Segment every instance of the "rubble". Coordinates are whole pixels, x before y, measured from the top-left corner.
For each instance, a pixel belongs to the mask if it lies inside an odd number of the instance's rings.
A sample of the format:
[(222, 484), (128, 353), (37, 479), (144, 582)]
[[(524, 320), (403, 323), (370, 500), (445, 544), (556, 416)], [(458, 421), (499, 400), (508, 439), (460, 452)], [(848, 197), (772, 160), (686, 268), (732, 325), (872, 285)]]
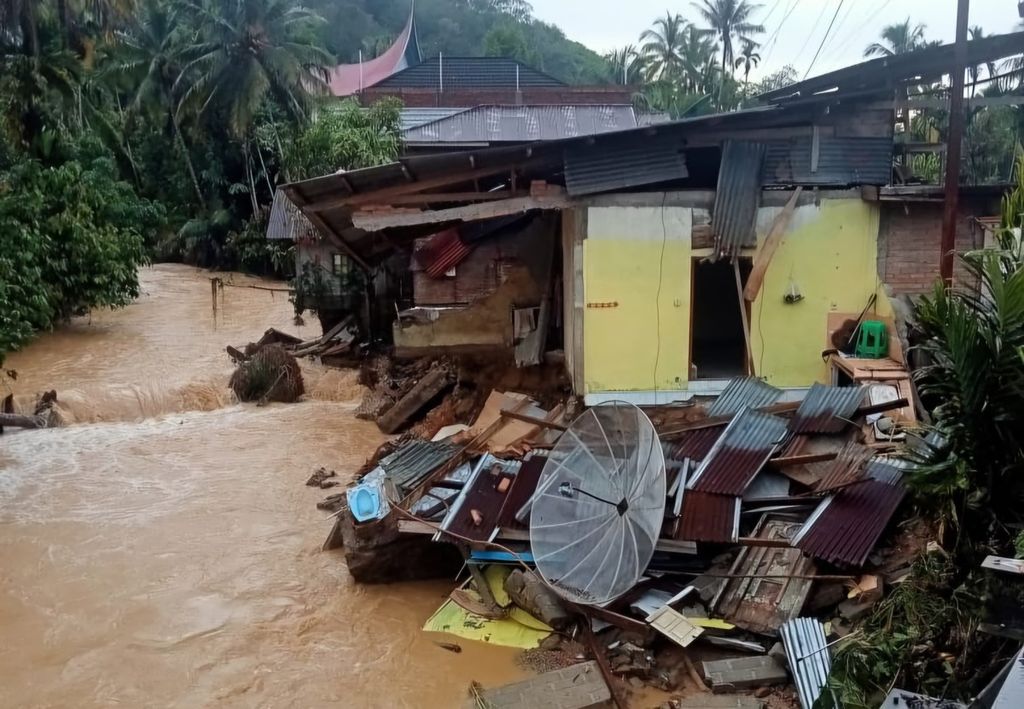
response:
[[(745, 379), (730, 384), (728, 399), (715, 404), (647, 409), (655, 425), (654, 454), (632, 465), (651, 464), (662, 479), (650, 488), (661, 494), (652, 557), (638, 559), (640, 573), (608, 603), (589, 602), (588, 589), (548, 581), (537, 569), (536, 500), (547, 494), (557, 501), (545, 507), (544, 524), (567, 524), (557, 500), (586, 500), (595, 513), (629, 521), (629, 505), (591, 476), (552, 487), (551, 475), (570, 466), (597, 463), (597, 455), (621, 466), (642, 441), (582, 428), (572, 400), (555, 400), (529, 390), (495, 389), (484, 394), (462, 380), (462, 366), (451, 360), (423, 370), (419, 381), (401, 380), (412, 365), (375, 366), (376, 388), (396, 401), (433, 399), (430, 425), (389, 442), (360, 471), (360, 484), (378, 480), (390, 503), (386, 516), (367, 525), (357, 524), (343, 505), (336, 521), (352, 573), (377, 580), (397, 571), (399, 554), (409, 563), (427, 547), (454, 549), (470, 576), (425, 624), (424, 630), (524, 648), (523, 663), (538, 670), (557, 670), (586, 657), (608, 680), (609, 697), (621, 682), (669, 691), (732, 692), (728, 706), (762, 706), (761, 698), (735, 692), (766, 692), (770, 686), (793, 683), (798, 690), (769, 696), (773, 707), (792, 706), (798, 693), (805, 702), (815, 689), (804, 676), (813, 667), (816, 682), (824, 679), (831, 646), (826, 640), (812, 666), (804, 655), (793, 656), (792, 624), (834, 619), (870, 610), (915, 550), (876, 548), (904, 495), (900, 472), (865, 444), (864, 417), (880, 407), (866, 402), (866, 389), (815, 388), (809, 402), (780, 402), (777, 390)], [(592, 581), (614, 570), (620, 548), (608, 537), (580, 548), (580, 563), (589, 555)], [(565, 453), (585, 439), (595, 452), (575, 459)], [(861, 499), (886, 501), (866, 513), (859, 506)], [(438, 400), (436, 384), (443, 380), (451, 393)], [(841, 636), (849, 617), (828, 632)], [(476, 401), (476, 411), (467, 413), (463, 402)], [(906, 406), (898, 399), (885, 406)]]

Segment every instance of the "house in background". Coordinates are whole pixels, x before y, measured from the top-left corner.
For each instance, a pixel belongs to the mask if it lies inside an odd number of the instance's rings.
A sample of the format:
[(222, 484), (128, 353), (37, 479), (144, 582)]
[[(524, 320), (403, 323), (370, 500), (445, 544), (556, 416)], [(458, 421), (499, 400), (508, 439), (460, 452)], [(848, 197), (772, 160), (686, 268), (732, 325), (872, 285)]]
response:
[(331, 70), (328, 77), (328, 84), (332, 95), (341, 98), (358, 95), (366, 88), (386, 79), (396, 73), (419, 64), (422, 59), (415, 25), (415, 8), (413, 4), (407, 23), (395, 41), (389, 48), (377, 57), (353, 64), (339, 64)]

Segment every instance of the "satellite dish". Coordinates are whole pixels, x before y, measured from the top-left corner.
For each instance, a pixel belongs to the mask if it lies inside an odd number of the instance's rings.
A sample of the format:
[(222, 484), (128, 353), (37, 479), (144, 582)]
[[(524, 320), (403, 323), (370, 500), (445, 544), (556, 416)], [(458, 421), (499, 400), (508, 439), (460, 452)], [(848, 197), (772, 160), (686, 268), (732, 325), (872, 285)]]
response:
[(663, 521), (666, 498), (666, 469), (660, 441), (651, 422), (639, 408), (628, 403), (614, 402), (591, 408), (574, 421), (555, 446), (543, 470), (531, 507), (530, 542), (536, 566), (545, 581), (564, 598), (581, 604), (600, 605), (615, 599), (634, 587), (652, 558)]

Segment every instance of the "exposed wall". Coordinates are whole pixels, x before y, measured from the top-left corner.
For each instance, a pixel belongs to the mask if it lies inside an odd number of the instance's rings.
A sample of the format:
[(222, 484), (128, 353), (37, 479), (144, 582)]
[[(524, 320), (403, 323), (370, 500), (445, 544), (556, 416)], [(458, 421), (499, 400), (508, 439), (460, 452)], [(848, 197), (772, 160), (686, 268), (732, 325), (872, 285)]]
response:
[[(894, 294), (916, 295), (930, 291), (940, 275), (939, 270), (943, 205), (939, 202), (890, 201), (881, 203), (878, 270), (885, 282), (891, 287)], [(999, 213), (998, 200), (961, 197), (955, 245), (957, 253), (984, 247), (982, 229), (973, 221), (974, 217), (993, 216)], [(954, 282), (960, 282), (965, 274), (958, 260), (954, 266)]]
[[(652, 195), (636, 195), (645, 206), (590, 207), (587, 216), (587, 235), (583, 245), (584, 303), (584, 367), (585, 393), (618, 392), (683, 392), (696, 390), (701, 384), (690, 384), (691, 271), (693, 258), (711, 254), (709, 249), (693, 249), (692, 224), (702, 219), (703, 209), (684, 206), (651, 206)], [(862, 311), (872, 293), (879, 293), (878, 314), (890, 314), (876, 271), (877, 253), (878, 207), (861, 200), (857, 192), (828, 193), (818, 198), (812, 192), (803, 197), (768, 271), (759, 297), (751, 306), (752, 347), (757, 374), (779, 387), (803, 387), (825, 379), (826, 371), (820, 355), (826, 344), (828, 313)], [(760, 208), (758, 216), (759, 246), (781, 206)], [(804, 299), (790, 306), (783, 300), (792, 280)], [(766, 194), (764, 201), (781, 205), (788, 194)], [(620, 196), (621, 203), (633, 196)]]

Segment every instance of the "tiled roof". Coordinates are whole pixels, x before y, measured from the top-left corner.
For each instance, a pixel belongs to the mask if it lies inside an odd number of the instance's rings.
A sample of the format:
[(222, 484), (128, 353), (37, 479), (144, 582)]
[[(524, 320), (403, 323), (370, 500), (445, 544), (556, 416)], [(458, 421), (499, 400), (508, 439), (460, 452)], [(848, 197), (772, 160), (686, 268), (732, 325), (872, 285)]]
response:
[(475, 88), (515, 89), (519, 87), (556, 87), (566, 85), (557, 79), (514, 59), (499, 57), (445, 57), (434, 57), (384, 78), (373, 85), (377, 88), (397, 89), (402, 88), (414, 88), (440, 90)]
[(518, 106), (492, 105), (473, 108), (405, 131), (403, 137), (407, 144), (528, 142), (571, 138), (634, 128), (638, 125), (631, 105), (566, 105), (552, 106), (522, 105)]

